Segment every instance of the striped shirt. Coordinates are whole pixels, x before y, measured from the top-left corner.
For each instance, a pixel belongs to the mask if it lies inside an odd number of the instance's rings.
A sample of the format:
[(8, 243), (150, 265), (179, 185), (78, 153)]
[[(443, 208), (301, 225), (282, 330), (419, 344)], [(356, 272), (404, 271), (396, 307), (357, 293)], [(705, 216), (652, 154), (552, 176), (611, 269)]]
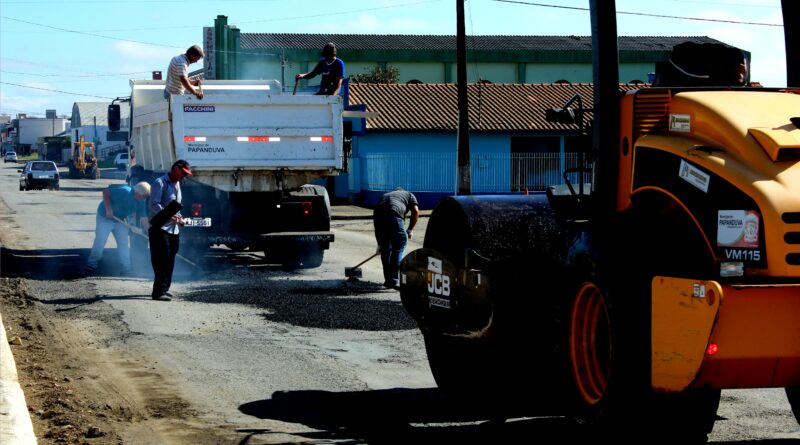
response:
[[(180, 182), (174, 183), (170, 180), (169, 172), (154, 181), (151, 186), (151, 194), (149, 200), (149, 214), (151, 218), (165, 208), (171, 201), (175, 200), (181, 204), (182, 196)], [(160, 228), (168, 233), (177, 235), (180, 230), (179, 226), (170, 220)], [(176, 215), (180, 216), (180, 212)]]
[(188, 78), (188, 72), (189, 61), (184, 53), (173, 58), (169, 64), (165, 90), (172, 95), (183, 95), (186, 89), (181, 82), (181, 77), (185, 76)]

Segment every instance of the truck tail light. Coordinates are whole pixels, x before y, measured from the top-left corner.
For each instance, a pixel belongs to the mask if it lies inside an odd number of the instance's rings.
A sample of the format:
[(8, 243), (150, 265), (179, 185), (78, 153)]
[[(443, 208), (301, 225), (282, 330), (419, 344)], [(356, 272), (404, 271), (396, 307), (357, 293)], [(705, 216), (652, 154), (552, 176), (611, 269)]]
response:
[(202, 210), (202, 204), (198, 203), (193, 203), (191, 206), (191, 213), (193, 217), (200, 217)]
[(707, 348), (707, 352), (706, 350), (707, 355), (711, 356), (717, 354), (719, 349), (718, 345), (714, 343), (710, 343)]
[(308, 215), (311, 213), (312, 207), (312, 203), (310, 202), (303, 202), (302, 205), (303, 213), (304, 215)]

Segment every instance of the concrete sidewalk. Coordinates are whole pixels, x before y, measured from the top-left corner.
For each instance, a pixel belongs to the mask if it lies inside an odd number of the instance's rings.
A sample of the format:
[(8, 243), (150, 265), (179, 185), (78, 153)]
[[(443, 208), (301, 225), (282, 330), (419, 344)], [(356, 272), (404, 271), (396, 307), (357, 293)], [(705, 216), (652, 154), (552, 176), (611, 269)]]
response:
[(10, 348), (4, 325), (0, 315), (0, 443), (4, 445), (29, 445), (37, 443), (32, 424), (25, 400), (24, 394), (19, 383), (14, 358)]

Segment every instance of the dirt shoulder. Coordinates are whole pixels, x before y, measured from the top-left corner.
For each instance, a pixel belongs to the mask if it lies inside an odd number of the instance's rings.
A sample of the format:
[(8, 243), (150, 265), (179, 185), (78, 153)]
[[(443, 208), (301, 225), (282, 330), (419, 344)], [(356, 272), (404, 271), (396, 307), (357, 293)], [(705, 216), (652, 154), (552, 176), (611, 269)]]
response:
[(86, 374), (87, 366), (80, 358), (80, 353), (64, 342), (63, 337), (72, 335), (68, 326), (51, 320), (43, 315), (41, 304), (28, 293), (24, 280), (17, 278), (2, 278), (0, 289), (0, 309), (17, 366), (18, 377), (25, 395), (37, 439), (42, 444), (58, 443), (77, 444), (89, 443), (98, 444), (117, 444), (123, 442), (118, 430), (120, 422), (129, 423), (145, 414), (135, 412), (123, 401), (108, 398), (108, 394), (98, 393), (95, 385)]
[(75, 321), (63, 316), (31, 294), (25, 279), (0, 277), (0, 311), (17, 367), (19, 381), (25, 395), (35, 434), (40, 444), (87, 444), (220, 443), (211, 426), (199, 424), (195, 410), (177, 394), (156, 393), (150, 388), (165, 386), (163, 380), (144, 358), (124, 356), (110, 348), (89, 346), (98, 343), (77, 327)]

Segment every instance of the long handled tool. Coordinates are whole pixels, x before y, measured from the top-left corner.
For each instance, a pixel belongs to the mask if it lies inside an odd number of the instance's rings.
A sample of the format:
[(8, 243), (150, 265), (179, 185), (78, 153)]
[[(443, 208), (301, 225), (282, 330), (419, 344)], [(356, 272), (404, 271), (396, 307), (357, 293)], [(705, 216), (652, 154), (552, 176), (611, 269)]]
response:
[(349, 278), (361, 278), (363, 274), (361, 268), (359, 267), (380, 254), (379, 250), (372, 255), (361, 262), (355, 266), (351, 267), (345, 267), (345, 276)]
[[(148, 240), (149, 238), (145, 231), (140, 228), (129, 224), (114, 215), (113, 219), (118, 222), (122, 224), (132, 231), (131, 232)], [(196, 268), (198, 268), (198, 265), (180, 254), (176, 254), (176, 257)]]

